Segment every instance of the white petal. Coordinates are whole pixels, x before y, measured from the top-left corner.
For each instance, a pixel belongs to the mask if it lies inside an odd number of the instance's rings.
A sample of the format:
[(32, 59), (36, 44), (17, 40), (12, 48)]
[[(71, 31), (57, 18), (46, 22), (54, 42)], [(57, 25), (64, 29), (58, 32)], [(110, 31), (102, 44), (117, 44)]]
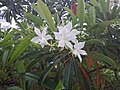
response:
[(75, 39), (70, 40), (74, 43), (78, 42), (79, 41), (75, 38)]
[(76, 57), (79, 53), (78, 54), (77, 50), (75, 50), (71, 53), (75, 54)]
[(70, 47), (68, 48), (73, 49), (73, 45), (68, 41), (66, 42), (65, 42), (67, 47)]
[(42, 40), (39, 42), (46, 45), (47, 44), (48, 44), (47, 40), (43, 37), (42, 36)]
[(45, 44), (41, 43), (40, 43), (40, 44), (43, 49)]
[(74, 43), (74, 41), (77, 37), (73, 35), (66, 35), (66, 39), (70, 41), (74, 40), (73, 41)]
[(35, 32), (37, 35), (41, 37), (41, 33), (39, 29), (35, 27)]
[(54, 32), (55, 38), (55, 39), (60, 40), (61, 38), (61, 34), (60, 34), (56, 32)]
[(51, 35), (47, 35), (45, 36), (44, 36), (46, 40), (52, 39)]
[(31, 41), (35, 43), (36, 43), (40, 42), (40, 38), (38, 36), (33, 38), (32, 39)]
[(64, 31), (66, 31), (66, 27), (60, 26), (58, 26), (59, 34), (63, 34)]
[(82, 62), (82, 56), (81, 58), (80, 54), (78, 54), (78, 59), (79, 57), (80, 62)]
[(75, 49), (79, 50), (83, 48), (85, 44), (85, 42), (78, 42), (80, 43), (76, 42), (74, 46)]
[(43, 49), (44, 45), (47, 45), (48, 43), (43, 37), (42, 39), (39, 44), (40, 44)]
[(60, 33), (60, 29), (61, 30), (65, 27), (61, 26), (57, 26), (57, 27)]
[(79, 46), (82, 50), (83, 46), (84, 48), (85, 42), (79, 42)]
[(70, 31), (72, 28), (72, 22), (69, 22), (69, 23), (64, 26), (68, 29), (66, 30)]
[(65, 45), (64, 41), (62, 40), (60, 40), (58, 46), (59, 47), (64, 47)]
[(84, 50), (79, 50), (79, 54), (83, 55), (87, 55), (86, 51)]
[(67, 32), (66, 28), (63, 28), (62, 31), (61, 29), (59, 33), (64, 37), (66, 37), (67, 33)]
[(118, 73), (119, 77), (120, 75), (120, 70)]
[(72, 34), (77, 35), (81, 32), (79, 31), (78, 31), (75, 29), (74, 28), (71, 32)]
[(82, 49), (79, 47), (79, 43), (77, 42), (75, 42), (74, 48), (78, 50)]
[(46, 35), (47, 27), (45, 27), (42, 32), (42, 35), (45, 36)]

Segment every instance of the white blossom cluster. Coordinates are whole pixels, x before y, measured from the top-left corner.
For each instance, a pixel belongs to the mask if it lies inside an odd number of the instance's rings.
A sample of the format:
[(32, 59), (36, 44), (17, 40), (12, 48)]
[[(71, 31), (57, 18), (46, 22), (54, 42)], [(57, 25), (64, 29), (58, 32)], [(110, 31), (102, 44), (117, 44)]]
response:
[[(58, 32), (53, 32), (55, 37), (55, 39), (58, 43), (58, 44), (57, 46), (62, 48), (66, 48), (70, 49), (70, 52), (71, 50), (73, 54), (79, 58), (79, 59), (81, 63), (82, 59), (81, 55), (87, 55), (86, 51), (81, 49), (84, 47), (85, 43), (86, 42), (78, 42), (77, 37), (77, 36), (80, 32), (75, 29), (72, 29), (72, 23), (70, 22), (64, 26), (58, 26)], [(36, 37), (32, 38), (31, 42), (32, 40), (32, 42), (40, 44), (43, 49), (45, 45), (47, 45), (51, 46), (51, 44), (47, 42), (49, 41), (47, 40), (51, 40), (53, 39), (51, 35), (47, 34), (47, 27), (45, 27), (41, 32), (39, 29), (35, 28), (35, 32), (37, 35)]]

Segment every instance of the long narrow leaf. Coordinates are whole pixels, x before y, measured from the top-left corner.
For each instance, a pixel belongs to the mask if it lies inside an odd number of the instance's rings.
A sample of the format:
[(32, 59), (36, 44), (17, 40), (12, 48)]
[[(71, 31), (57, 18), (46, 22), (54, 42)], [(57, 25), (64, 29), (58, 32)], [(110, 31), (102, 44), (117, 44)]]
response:
[(73, 62), (74, 61), (70, 60), (66, 67), (64, 75), (64, 82), (65, 90), (72, 90), (73, 78)]
[(41, 85), (45, 82), (44, 81), (48, 74), (54, 67), (58, 62), (66, 56), (66, 54), (63, 55), (63, 54), (59, 57), (62, 57), (56, 60), (52, 62), (54, 63), (49, 64), (49, 65), (41, 74), (39, 79), (38, 84), (42, 84)]
[(22, 40), (24, 41), (20, 41), (22, 42), (17, 46), (12, 55), (10, 58), (8, 65), (9, 64), (10, 64), (14, 62), (20, 55), (28, 46), (30, 43), (30, 41), (27, 37)]
[(45, 4), (46, 3), (42, 2), (42, 0), (38, 0), (37, 3), (38, 4), (33, 5), (33, 7), (38, 14), (44, 19), (45, 19), (49, 26), (52, 30), (56, 31), (55, 25), (52, 19), (52, 16), (48, 8)]
[(78, 5), (77, 6), (77, 16), (79, 19), (81, 25), (82, 27), (84, 19), (85, 9), (85, 4), (84, 0), (77, 0)]
[(40, 27), (40, 24), (42, 27), (43, 21), (38, 17), (37, 17), (30, 13), (26, 13), (25, 16), (30, 20), (37, 26)]
[(114, 67), (112, 68), (117, 68), (118, 66), (116, 62), (110, 58), (102, 54), (95, 52), (91, 52), (91, 54), (94, 58), (94, 60), (101, 62), (106, 65), (109, 66)]

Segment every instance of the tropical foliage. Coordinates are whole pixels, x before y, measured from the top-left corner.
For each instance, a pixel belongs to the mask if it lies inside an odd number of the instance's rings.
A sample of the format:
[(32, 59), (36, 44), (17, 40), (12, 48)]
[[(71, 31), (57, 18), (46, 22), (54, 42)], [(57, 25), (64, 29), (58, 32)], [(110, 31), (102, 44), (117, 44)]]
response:
[[(76, 0), (72, 1), (66, 0), (67, 1), (61, 0), (53, 0), (50, 5), (47, 0), (39, 0), (35, 1), (33, 0), (32, 4), (28, 4), (36, 14), (35, 14), (30, 11), (21, 11), (22, 15), (20, 18), (24, 18), (23, 22), (16, 20), (17, 24), (18, 24), (19, 28), (13, 28), (6, 30), (1, 30), (0, 35), (0, 90), (4, 89), (11, 90), (50, 90), (84, 90), (119, 90), (120, 88), (120, 33), (120, 7), (116, 6), (110, 6), (110, 0), (91, 0), (88, 2), (84, 2), (84, 0)], [(7, 1), (2, 0), (0, 2), (4, 3)], [(17, 3), (23, 8), (24, 5)], [(16, 19), (16, 13), (14, 17)], [(10, 15), (7, 16), (11, 17)]]

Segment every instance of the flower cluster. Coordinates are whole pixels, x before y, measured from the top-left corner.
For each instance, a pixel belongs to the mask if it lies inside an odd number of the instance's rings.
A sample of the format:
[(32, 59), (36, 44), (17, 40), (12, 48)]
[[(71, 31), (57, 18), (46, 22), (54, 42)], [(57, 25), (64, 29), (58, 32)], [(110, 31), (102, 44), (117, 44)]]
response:
[[(81, 49), (84, 47), (85, 43), (86, 42), (78, 42), (77, 37), (77, 36), (80, 32), (75, 29), (72, 29), (72, 23), (70, 22), (64, 26), (58, 26), (58, 30), (60, 31), (56, 32), (53, 32), (55, 36), (55, 38), (58, 42), (58, 47), (64, 48), (65, 47), (70, 49), (74, 55), (78, 57), (81, 63), (82, 60), (81, 55), (87, 55), (86, 51)], [(47, 28), (46, 26), (43, 30), (43, 31), (38, 30), (40, 29), (35, 28), (35, 32), (38, 36), (35, 37), (31, 40), (32, 42), (40, 44), (42, 48), (46, 45), (50, 45), (48, 42), (48, 40), (54, 39), (50, 36), (52, 35), (48, 35), (47, 32)]]
[(31, 39), (33, 40), (30, 41), (40, 44), (43, 49), (44, 45), (49, 45), (49, 43), (47, 41), (51, 39), (52, 39), (51, 35), (46, 35), (47, 31), (47, 27), (45, 27), (41, 33), (40, 30), (37, 28), (35, 28), (35, 33), (39, 36), (37, 36)]

